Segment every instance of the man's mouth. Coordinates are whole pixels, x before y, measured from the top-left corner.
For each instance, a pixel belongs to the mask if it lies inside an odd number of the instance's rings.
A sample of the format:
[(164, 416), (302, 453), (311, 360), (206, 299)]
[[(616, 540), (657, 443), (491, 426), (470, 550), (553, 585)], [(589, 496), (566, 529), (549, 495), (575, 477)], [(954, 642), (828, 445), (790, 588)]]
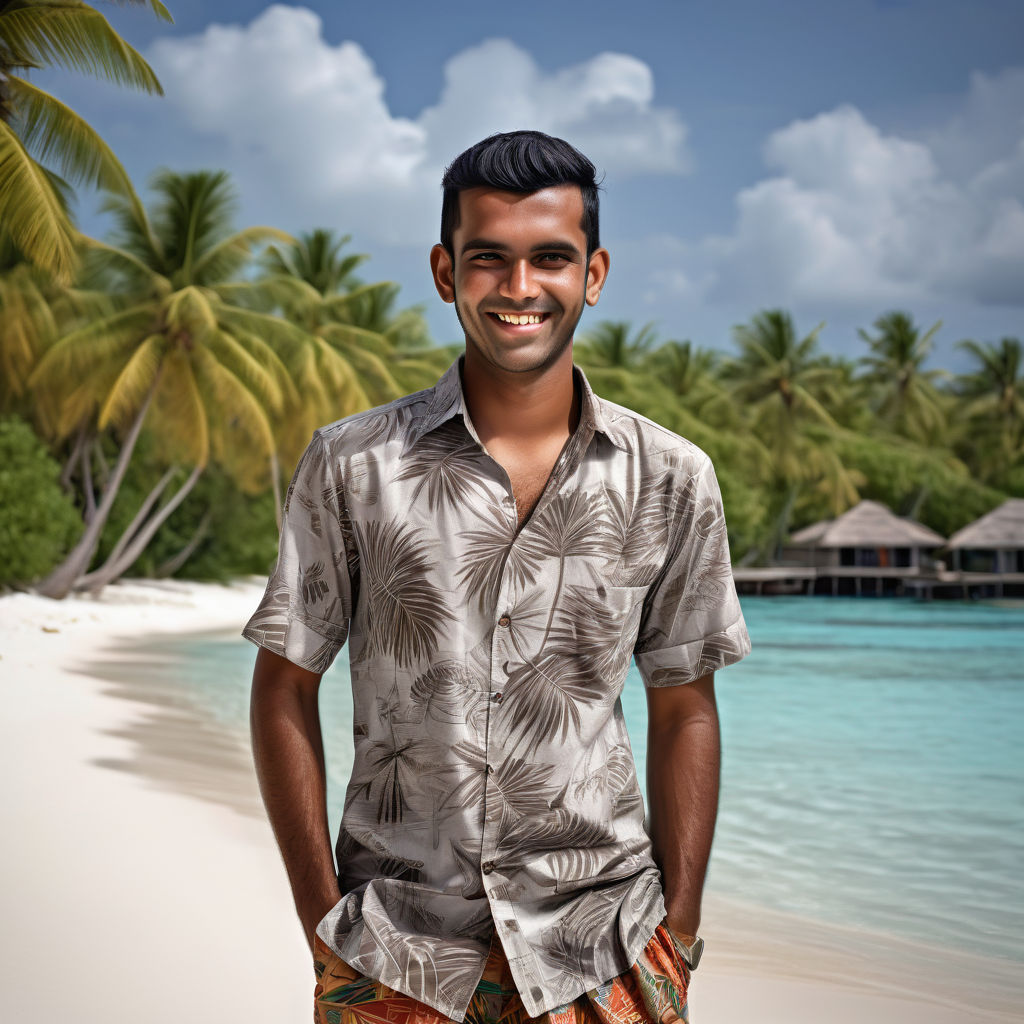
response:
[(488, 316), (502, 323), (516, 326), (527, 325), (534, 325), (542, 323), (549, 315), (547, 312), (519, 313), (488, 312)]

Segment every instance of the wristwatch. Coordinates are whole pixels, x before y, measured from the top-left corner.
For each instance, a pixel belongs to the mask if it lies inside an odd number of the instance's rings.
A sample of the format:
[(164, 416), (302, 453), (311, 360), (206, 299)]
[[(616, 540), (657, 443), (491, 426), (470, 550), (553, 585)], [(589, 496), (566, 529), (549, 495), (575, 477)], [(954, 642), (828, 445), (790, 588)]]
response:
[(696, 935), (693, 944), (688, 946), (679, 939), (666, 924), (666, 929), (680, 955), (691, 971), (691, 972), (697, 969), (704, 947), (704, 939)]

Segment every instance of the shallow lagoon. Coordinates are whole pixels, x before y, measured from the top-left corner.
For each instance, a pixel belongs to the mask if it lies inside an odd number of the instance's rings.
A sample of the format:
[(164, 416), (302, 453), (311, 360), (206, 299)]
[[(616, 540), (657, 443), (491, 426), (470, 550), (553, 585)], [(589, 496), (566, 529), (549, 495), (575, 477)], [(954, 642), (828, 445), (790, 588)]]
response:
[[(724, 739), (720, 813), (706, 891), (835, 923), (936, 943), (950, 939), (985, 953), (1024, 961), (1024, 635), (1024, 609), (1019, 602), (919, 602), (908, 599), (801, 597), (742, 597), (753, 649), (749, 657), (715, 676)], [(246, 728), (253, 644), (202, 638), (189, 644), (186, 684), (194, 701), (232, 728)], [(351, 764), (351, 714), (347, 654), (343, 650), (322, 684), (321, 714), (328, 753), (330, 824), (335, 835)], [(646, 699), (634, 665), (621, 695), (641, 781), (645, 779)]]

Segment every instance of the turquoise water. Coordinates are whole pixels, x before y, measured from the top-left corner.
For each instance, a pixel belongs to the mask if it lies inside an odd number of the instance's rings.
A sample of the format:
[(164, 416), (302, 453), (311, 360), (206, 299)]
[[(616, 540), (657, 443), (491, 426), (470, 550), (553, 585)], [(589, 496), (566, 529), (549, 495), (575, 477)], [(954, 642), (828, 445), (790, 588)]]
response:
[[(754, 647), (748, 658), (716, 675), (723, 743), (722, 796), (706, 891), (845, 925), (869, 928), (931, 943), (953, 940), (981, 952), (1024, 962), (1024, 608), (994, 603), (922, 602), (891, 598), (743, 597), (742, 604)], [(212, 714), (235, 726), (246, 724), (253, 646), (241, 638), (236, 642), (198, 641), (190, 647), (187, 676), (194, 696)], [(347, 658), (344, 650), (321, 686), (321, 715), (328, 754), (330, 825), (335, 835), (351, 763), (350, 700)], [(632, 665), (622, 698), (641, 781), (645, 779), (646, 703), (642, 681)]]

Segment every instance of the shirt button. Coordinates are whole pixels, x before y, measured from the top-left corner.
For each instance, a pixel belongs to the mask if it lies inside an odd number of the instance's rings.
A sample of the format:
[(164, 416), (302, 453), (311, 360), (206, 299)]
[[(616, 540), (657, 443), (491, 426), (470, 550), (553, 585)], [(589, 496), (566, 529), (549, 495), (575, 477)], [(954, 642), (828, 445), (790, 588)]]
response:
[(496, 703), (500, 704), (503, 700), (503, 695), (501, 691), (494, 693), (492, 698)]
[(489, 774), (493, 774), (494, 770), (492, 765), (488, 764), (486, 766), (486, 773)]
[(494, 869), (494, 863), (491, 861), (487, 861), (482, 863), (481, 868), (483, 873), (487, 874), (491, 873)]
[(507, 615), (503, 615), (498, 620), (500, 625), (504, 627), (508, 626), (510, 622), (510, 617)]

